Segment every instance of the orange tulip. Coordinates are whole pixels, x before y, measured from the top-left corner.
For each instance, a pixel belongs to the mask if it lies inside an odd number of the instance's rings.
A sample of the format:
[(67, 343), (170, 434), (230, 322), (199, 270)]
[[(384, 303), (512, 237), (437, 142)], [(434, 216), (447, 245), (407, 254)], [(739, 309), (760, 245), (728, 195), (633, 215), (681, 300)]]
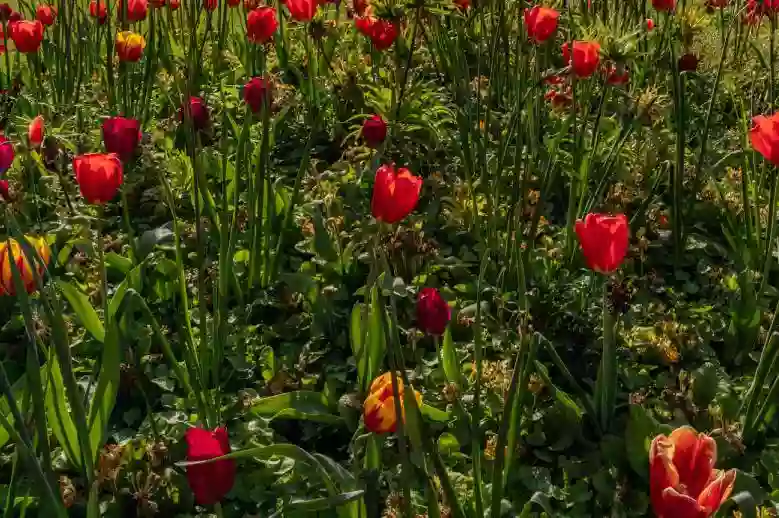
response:
[(736, 470), (723, 471), (714, 469), (717, 455), (716, 441), (704, 434), (699, 434), (690, 426), (675, 429), (670, 436), (658, 435), (652, 442), (649, 454), (650, 474), (650, 496), (653, 508), (658, 518), (707, 518), (713, 515), (732, 492), (736, 475)]
[(146, 41), (142, 35), (129, 31), (122, 31), (117, 34), (115, 45), (117, 54), (120, 61), (127, 62), (136, 62), (141, 58), (146, 45)]
[[(394, 395), (392, 386), (391, 373), (387, 372), (375, 379), (370, 386), (369, 394), (364, 403), (363, 414), (365, 426), (370, 431), (376, 433), (392, 433), (396, 431), (397, 425), (397, 418)], [(404, 386), (401, 378), (397, 375), (398, 393), (401, 399), (400, 406), (405, 419), (405, 413), (403, 400)], [(418, 404), (421, 404), (421, 395), (414, 390), (414, 395)]]
[(44, 135), (44, 130), (45, 126), (44, 119), (40, 114), (33, 119), (28, 128), (28, 139), (31, 147), (39, 147), (42, 143)]
[(38, 277), (42, 277), (45, 265), (49, 262), (51, 254), (48, 245), (44, 239), (31, 236), (25, 236), (44, 264), (40, 265), (32, 256), (29, 261), (20, 243), (11, 238), (0, 244), (0, 295), (17, 295), (13, 279), (13, 272), (10, 260), (12, 256), (18, 270), (26, 292), (31, 295), (37, 288), (36, 277), (31, 265), (35, 265)]

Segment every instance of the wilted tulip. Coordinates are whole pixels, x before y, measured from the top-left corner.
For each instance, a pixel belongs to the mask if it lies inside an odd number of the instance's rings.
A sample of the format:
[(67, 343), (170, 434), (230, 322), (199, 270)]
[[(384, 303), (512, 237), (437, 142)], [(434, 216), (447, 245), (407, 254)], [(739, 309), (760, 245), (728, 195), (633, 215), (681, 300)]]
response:
[(0, 132), (0, 174), (5, 173), (11, 166), (14, 160), (15, 156), (15, 152), (13, 144)]
[(372, 198), (372, 214), (377, 220), (389, 223), (397, 223), (409, 215), (415, 207), (419, 199), (422, 185), (422, 178), (413, 175), (407, 168), (401, 168), (396, 171), (393, 165), (382, 165), (376, 172)]
[[(228, 459), (208, 463), (191, 465), (187, 466), (186, 471), (187, 478), (196, 500), (199, 505), (213, 505), (221, 501), (234, 485), (236, 474), (236, 464), (234, 460)], [(185, 437), (187, 445), (187, 461), (192, 462), (211, 460), (226, 455), (231, 451), (226, 427), (219, 427), (212, 431), (199, 428), (191, 428), (187, 430)]]
[(25, 236), (27, 240), (42, 262), (42, 266), (34, 257), (28, 258), (19, 242), (11, 238), (0, 244), (0, 295), (9, 295), (13, 296), (17, 294), (16, 288), (13, 280), (12, 259), (15, 264), (26, 292), (31, 295), (37, 288), (35, 273), (41, 278), (50, 259), (50, 248), (44, 239), (31, 236)]
[(44, 119), (42, 115), (37, 115), (31, 122), (28, 127), (28, 140), (31, 147), (36, 148), (40, 147), (43, 141), (45, 124)]
[(597, 42), (585, 41), (573, 41), (573, 53), (570, 52), (570, 43), (567, 42), (562, 45), (562, 51), (564, 62), (570, 64), (577, 77), (584, 78), (591, 76), (598, 67), (600, 59), (600, 46)]
[(48, 5), (39, 5), (36, 10), (36, 19), (41, 22), (45, 26), (52, 26), (55, 22), (57, 14), (57, 10), (55, 7)]
[(146, 45), (145, 38), (140, 34), (129, 31), (122, 31), (117, 34), (115, 45), (116, 50), (119, 60), (123, 62), (137, 62), (141, 58)]
[[(395, 405), (395, 399), (392, 386), (391, 373), (386, 372), (372, 381), (369, 392), (363, 406), (363, 416), (365, 427), (373, 433), (392, 433), (396, 431), (398, 420)], [(401, 378), (397, 375), (398, 394), (403, 418), (405, 418), (405, 410), (403, 398), (404, 394), (404, 384)], [(421, 395), (416, 391), (412, 389), (418, 405), (422, 403)]]
[(117, 154), (122, 160), (126, 161), (132, 158), (140, 142), (141, 138), (140, 124), (138, 120), (117, 116), (106, 118), (102, 125), (102, 131), (106, 152)]
[(451, 318), (451, 311), (449, 306), (437, 289), (429, 287), (421, 290), (418, 296), (416, 311), (418, 328), (425, 332), (434, 335), (442, 335), (445, 331), (448, 324)]
[(773, 164), (779, 166), (779, 112), (769, 116), (762, 115), (754, 117), (752, 127), (749, 131), (749, 135), (752, 146), (759, 153), (767, 160)]
[(106, 20), (107, 16), (107, 4), (105, 0), (91, 0), (89, 7), (90, 16), (97, 19), (99, 24), (104, 24)]
[(599, 273), (610, 273), (616, 270), (621, 265), (627, 252), (629, 241), (629, 228), (626, 216), (622, 213), (615, 216), (591, 213), (586, 215), (585, 220), (578, 220), (575, 225), (575, 231), (577, 235), (587, 264), (590, 269)]
[(653, 510), (659, 518), (707, 518), (713, 515), (732, 492), (736, 476), (736, 470), (723, 471), (714, 469), (717, 456), (717, 448), (715, 440), (704, 434), (699, 434), (690, 426), (675, 429), (670, 436), (659, 435), (652, 441), (649, 454), (650, 476), (650, 494)]
[(44, 33), (44, 25), (38, 20), (33, 21), (18, 21), (10, 24), (10, 35), (18, 51), (24, 53), (30, 53), (37, 52), (43, 39)]
[(123, 170), (121, 161), (116, 154), (100, 154), (94, 153), (76, 156), (73, 161), (74, 173), (82, 195), (88, 203), (102, 205), (112, 200), (116, 194), (123, 181)]
[(524, 18), (524, 22), (529, 39), (536, 43), (543, 43), (555, 33), (558, 24), (559, 14), (555, 9), (540, 6), (536, 5), (525, 12)]
[(387, 125), (383, 118), (379, 115), (373, 115), (364, 122), (361, 131), (362, 135), (369, 147), (376, 148), (386, 139), (387, 133)]
[(247, 35), (250, 42), (257, 44), (264, 44), (272, 38), (278, 27), (278, 22), (275, 8), (268, 6), (264, 6), (253, 10), (247, 15)]
[(282, 2), (286, 5), (292, 19), (296, 21), (303, 22), (311, 21), (316, 13), (319, 4), (318, 0), (285, 0)]

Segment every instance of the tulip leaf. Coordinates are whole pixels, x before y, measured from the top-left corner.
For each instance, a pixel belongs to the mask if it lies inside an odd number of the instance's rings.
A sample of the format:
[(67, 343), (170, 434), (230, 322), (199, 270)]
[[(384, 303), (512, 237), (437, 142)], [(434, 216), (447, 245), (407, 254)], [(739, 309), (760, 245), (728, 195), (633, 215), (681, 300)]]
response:
[(358, 499), (364, 494), (364, 490), (354, 490), (329, 497), (301, 500), (296, 499), (291, 501), (286, 507), (287, 510), (314, 511), (328, 510), (354, 501)]
[(75, 424), (67, 402), (64, 382), (57, 355), (52, 354), (48, 363), (51, 367), (44, 378), (48, 381), (45, 397), (47, 420), (57, 440), (62, 446), (68, 460), (78, 468), (82, 468), (82, 458)]
[(445, 376), (448, 382), (453, 383), (458, 386), (461, 390), (465, 388), (465, 381), (461, 371), (460, 365), (455, 346), (453, 340), (450, 327), (448, 325), (443, 337), (442, 344), (440, 352), (441, 360)]
[(101, 365), (96, 387), (89, 412), (89, 435), (93, 458), (97, 460), (97, 455), (101, 447), (110, 417), (114, 407), (119, 386), (121, 354), (117, 328), (111, 321), (104, 345)]
[(329, 262), (334, 262), (338, 259), (338, 255), (332, 242), (331, 237), (326, 228), (324, 222), (320, 208), (317, 206), (313, 212), (314, 234), (314, 248), (317, 255)]
[(313, 421), (335, 424), (342, 422), (342, 418), (332, 413), (326, 398), (322, 393), (313, 391), (294, 391), (273, 396), (261, 398), (254, 402), (249, 410), (252, 414), (272, 419), (295, 419)]
[(628, 461), (632, 469), (640, 476), (645, 479), (648, 479), (648, 459), (649, 449), (652, 439), (660, 432), (658, 424), (647, 412), (644, 408), (638, 405), (630, 405), (629, 416), (625, 436), (625, 445)]
[(361, 303), (356, 303), (352, 310), (350, 321), (350, 342), (357, 366), (359, 387), (361, 392), (366, 392), (370, 380), (367, 376), (367, 366), (368, 358), (366, 348), (366, 330), (363, 324), (364, 317), (367, 313), (367, 309), (365, 305)]
[(102, 323), (86, 295), (69, 283), (58, 279), (57, 284), (61, 291), (72, 307), (76, 316), (87, 331), (96, 339), (102, 343), (105, 339), (105, 331)]

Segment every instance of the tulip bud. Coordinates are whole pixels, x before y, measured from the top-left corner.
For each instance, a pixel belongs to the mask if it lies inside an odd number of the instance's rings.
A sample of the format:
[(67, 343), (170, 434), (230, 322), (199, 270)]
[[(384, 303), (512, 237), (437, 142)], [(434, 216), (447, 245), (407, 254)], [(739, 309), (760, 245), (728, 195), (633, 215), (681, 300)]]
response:
[(36, 148), (40, 147), (42, 143), (44, 135), (44, 131), (45, 125), (43, 116), (39, 115), (33, 119), (28, 128), (28, 140), (31, 147)]
[(416, 315), (417, 313), (417, 325), (421, 330), (433, 335), (443, 335), (448, 324), (451, 318), (451, 311), (448, 304), (443, 298), (438, 290), (434, 288), (425, 288), (420, 291), (417, 302)]
[(364, 122), (362, 128), (362, 135), (369, 147), (376, 148), (383, 143), (387, 135), (387, 124), (380, 115), (373, 115)]
[(249, 106), (253, 113), (259, 114), (266, 105), (266, 102), (268, 107), (272, 101), (272, 86), (267, 78), (260, 77), (254, 77), (244, 85), (243, 92), (244, 100)]

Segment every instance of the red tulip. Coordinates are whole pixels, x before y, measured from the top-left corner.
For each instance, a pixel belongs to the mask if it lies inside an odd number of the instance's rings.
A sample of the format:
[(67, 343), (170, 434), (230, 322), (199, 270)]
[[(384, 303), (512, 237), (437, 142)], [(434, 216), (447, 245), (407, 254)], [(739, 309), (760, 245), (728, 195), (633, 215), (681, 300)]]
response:
[(393, 21), (380, 18), (374, 20), (370, 26), (368, 35), (375, 49), (380, 50), (385, 50), (392, 46), (396, 39), (399, 33), (397, 25)]
[(15, 156), (15, 152), (13, 144), (0, 132), (0, 174), (4, 173), (12, 166)]
[(33, 21), (18, 21), (10, 24), (10, 31), (11, 37), (18, 51), (24, 53), (28, 53), (37, 52), (43, 39), (44, 33), (44, 25), (38, 20)]
[(534, 43), (543, 43), (555, 33), (558, 24), (559, 14), (555, 9), (539, 6), (537, 5), (526, 11), (524, 18), (524, 22), (528, 36)]
[[(130, 22), (136, 22), (144, 20), (146, 18), (148, 10), (148, 0), (127, 0), (127, 20)], [(117, 6), (117, 16), (121, 19), (124, 9), (124, 0), (120, 0)]]
[(39, 115), (33, 119), (29, 125), (28, 130), (28, 139), (30, 146), (36, 148), (41, 146), (43, 140), (45, 124), (43, 116)]
[(227, 0), (227, 3), (228, 7), (237, 7), (241, 4), (241, 0)]
[(179, 111), (179, 117), (183, 122), (185, 115), (190, 119), (195, 130), (202, 130), (208, 127), (210, 123), (209, 111), (203, 99), (192, 96), (189, 100)]
[(0, 180), (0, 196), (3, 200), (3, 201), (7, 202), (11, 201), (10, 188), (8, 180)]
[(655, 25), (654, 21), (651, 19), (646, 19), (646, 27), (647, 31), (651, 31), (654, 29)]
[(589, 213), (584, 220), (578, 220), (575, 225), (575, 231), (577, 235), (587, 264), (589, 268), (599, 273), (610, 273), (614, 271), (621, 265), (627, 252), (629, 237), (629, 228), (626, 216), (622, 213), (615, 216)]
[(6, 2), (0, 4), (0, 20), (5, 21), (10, 21), (11, 14), (14, 12), (13, 8)]
[(691, 53), (686, 53), (678, 59), (678, 66), (680, 72), (693, 72), (697, 70), (698, 65), (699, 61), (696, 55)]
[(117, 34), (115, 45), (116, 50), (119, 60), (125, 62), (137, 62), (141, 58), (146, 45), (146, 41), (142, 35), (129, 31), (122, 31)]
[(393, 165), (382, 165), (376, 172), (372, 198), (372, 214), (376, 219), (389, 223), (397, 223), (410, 214), (418, 203), (422, 185), (422, 178), (413, 175), (407, 168), (401, 168), (396, 171)]
[(102, 131), (105, 148), (108, 153), (113, 153), (117, 155), (123, 160), (128, 160), (132, 158), (140, 142), (142, 135), (140, 129), (140, 124), (138, 120), (117, 116), (106, 118), (102, 125)]
[(437, 289), (428, 287), (421, 290), (418, 297), (416, 311), (418, 327), (425, 332), (434, 335), (442, 335), (445, 331), (448, 324), (451, 318), (451, 311), (449, 306)]
[(180, 0), (169, 0), (169, 4), (168, 5), (170, 10), (173, 11), (177, 10), (180, 6)]
[(217, 9), (218, 5), (218, 0), (203, 0), (203, 5), (207, 11), (213, 11)]
[(248, 12), (249, 12), (260, 7), (261, 1), (262, 0), (244, 0), (244, 9)]
[(599, 53), (600, 49), (600, 45), (596, 42), (586, 41), (573, 41), (573, 50), (572, 57), (569, 47), (570, 43), (567, 42), (562, 45), (562, 51), (564, 62), (570, 64), (577, 77), (584, 78), (591, 76), (598, 67), (600, 59)]
[(387, 125), (383, 118), (379, 115), (373, 115), (364, 122), (362, 128), (362, 135), (369, 147), (376, 148), (386, 139), (387, 133)]
[(652, 4), (655, 9), (659, 11), (669, 12), (675, 9), (675, 0), (652, 0)]
[(45, 26), (50, 26), (54, 24), (57, 14), (57, 8), (47, 5), (39, 5), (36, 10), (36, 19), (41, 22)]
[[(212, 505), (221, 501), (234, 485), (236, 473), (236, 465), (234, 460), (220, 460), (214, 462), (187, 466), (187, 479), (195, 497), (196, 502), (201, 505)], [(187, 445), (187, 461), (192, 462), (209, 460), (226, 455), (231, 451), (226, 427), (218, 427), (213, 432), (200, 428), (190, 428), (186, 433), (185, 437)]]
[(102, 205), (112, 200), (115, 196), (123, 181), (123, 171), (122, 164), (118, 156), (114, 154), (105, 154), (92, 153), (74, 157), (73, 164), (75, 176), (81, 193), (88, 203)]
[(615, 85), (621, 85), (626, 84), (629, 80), (629, 73), (626, 67), (611, 64), (606, 70), (607, 80), (608, 84)]
[(760, 22), (763, 15), (765, 14), (764, 11), (759, 4), (757, 0), (747, 0), (747, 7), (746, 12), (742, 16), (742, 23), (749, 25), (758, 25)]
[(257, 44), (261, 44), (265, 43), (271, 39), (275, 33), (278, 26), (278, 22), (275, 8), (268, 6), (263, 6), (249, 12), (247, 19), (247, 35), (250, 42)]
[(670, 436), (659, 435), (652, 441), (649, 454), (650, 476), (650, 497), (653, 509), (658, 518), (707, 518), (713, 515), (732, 492), (736, 476), (736, 470), (723, 471), (714, 469), (717, 455), (716, 441), (705, 434), (699, 434), (690, 426), (675, 429)]
[(261, 112), (266, 103), (270, 105), (272, 94), (272, 85), (268, 79), (261, 77), (254, 77), (244, 85), (243, 92), (244, 100), (249, 106), (253, 113), (257, 114)]
[(151, 0), (152, 7), (157, 8), (161, 8), (165, 6), (166, 4), (166, 0)]
[(471, 6), (471, 0), (453, 0), (454, 3), (457, 8), (462, 12), (464, 12), (468, 10)]
[(291, 18), (296, 21), (303, 22), (311, 21), (316, 13), (319, 3), (317, 0), (283, 0), (289, 11)]
[(359, 16), (355, 18), (355, 26), (358, 31), (369, 38), (371, 36), (371, 32), (373, 25), (376, 20), (375, 18), (368, 16)]
[(91, 0), (89, 8), (90, 16), (97, 19), (99, 24), (104, 24), (106, 20), (107, 16), (107, 5), (105, 0)]
[(753, 125), (749, 132), (750, 140), (753, 148), (772, 164), (779, 166), (779, 112), (769, 116), (761, 115), (753, 118)]

